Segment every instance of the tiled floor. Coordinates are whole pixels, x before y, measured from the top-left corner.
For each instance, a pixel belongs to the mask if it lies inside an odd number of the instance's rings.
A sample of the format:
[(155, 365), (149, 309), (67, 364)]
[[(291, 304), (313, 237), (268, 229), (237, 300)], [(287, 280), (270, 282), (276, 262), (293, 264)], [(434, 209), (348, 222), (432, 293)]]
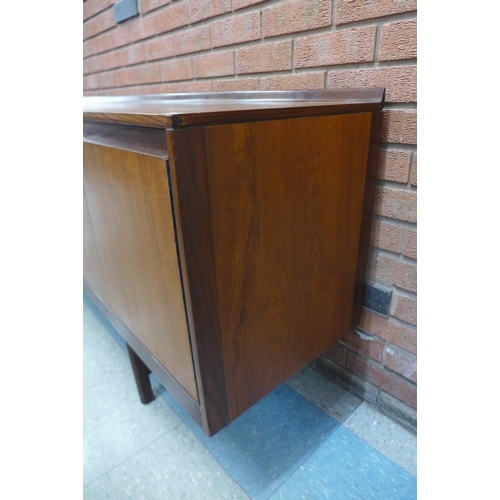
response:
[(86, 299), (84, 305), (84, 498), (90, 500), (131, 498), (156, 500), (251, 499), (291, 500), (298, 499), (404, 500), (416, 498), (416, 438), (355, 396), (334, 385), (309, 368), (304, 369), (212, 438), (206, 436), (153, 376), (153, 384), (159, 397), (147, 406), (140, 403), (122, 339)]

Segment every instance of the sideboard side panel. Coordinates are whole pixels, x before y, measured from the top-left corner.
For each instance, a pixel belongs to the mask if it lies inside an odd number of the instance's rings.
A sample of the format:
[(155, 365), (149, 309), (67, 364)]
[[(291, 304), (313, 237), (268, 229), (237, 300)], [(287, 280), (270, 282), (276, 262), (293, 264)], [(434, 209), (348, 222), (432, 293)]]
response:
[(212, 234), (221, 338), (226, 373), (230, 374), (226, 385), (230, 417), (235, 418), (331, 346), (351, 328), (370, 131), (371, 113), (302, 118), (206, 127), (206, 146)]
[(90, 216), (107, 290), (96, 289), (104, 301), (138, 339), (194, 400), (198, 401), (197, 390), (184, 306), (170, 201), (166, 162), (163, 158), (91, 143), (84, 143), (84, 184)]

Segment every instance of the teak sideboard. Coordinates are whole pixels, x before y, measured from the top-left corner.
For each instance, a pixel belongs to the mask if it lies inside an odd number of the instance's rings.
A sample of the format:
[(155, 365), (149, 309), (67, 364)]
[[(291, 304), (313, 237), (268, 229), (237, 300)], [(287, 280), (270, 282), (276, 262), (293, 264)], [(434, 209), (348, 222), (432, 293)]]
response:
[(330, 91), (242, 92), (84, 98), (84, 150), (83, 170), (84, 254), (83, 275), (85, 292), (126, 340), (141, 400), (146, 403), (154, 399), (148, 376), (152, 371), (209, 436), (217, 432), (329, 348), (359, 322), (364, 284), (385, 89), (355, 89)]

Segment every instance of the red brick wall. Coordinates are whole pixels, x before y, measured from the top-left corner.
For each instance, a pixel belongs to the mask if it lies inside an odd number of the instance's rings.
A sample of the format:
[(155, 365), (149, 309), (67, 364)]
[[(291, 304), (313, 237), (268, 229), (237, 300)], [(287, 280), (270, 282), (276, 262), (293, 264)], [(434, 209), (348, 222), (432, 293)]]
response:
[(118, 25), (113, 23), (112, 0), (88, 0), (84, 2), (83, 85), (85, 95), (107, 95), (197, 91), (305, 89), (385, 86), (387, 105), (384, 114), (383, 141), (379, 171), (368, 278), (372, 285), (393, 290), (390, 315), (382, 316), (365, 308), (359, 330), (351, 333), (318, 363), (334, 372), (362, 396), (381, 407), (388, 401), (411, 412), (416, 406), (416, 192), (417, 181), (416, 126), (416, 0), (139, 0), (140, 15)]

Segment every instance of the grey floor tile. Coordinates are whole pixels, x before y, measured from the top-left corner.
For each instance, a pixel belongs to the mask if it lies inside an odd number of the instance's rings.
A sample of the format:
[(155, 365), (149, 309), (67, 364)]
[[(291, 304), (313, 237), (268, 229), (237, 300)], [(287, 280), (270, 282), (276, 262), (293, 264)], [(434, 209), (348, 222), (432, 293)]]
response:
[(108, 473), (83, 488), (83, 500), (137, 500), (155, 500), (154, 497), (150, 498), (140, 491), (140, 485), (137, 485), (132, 481), (120, 484), (114, 484)]
[(382, 414), (375, 408), (364, 401), (352, 414), (344, 423), (343, 425), (378, 451), (411, 474), (416, 477), (417, 475), (417, 447), (416, 436), (406, 430)]
[(125, 498), (161, 500), (210, 500), (235, 499), (248, 500), (249, 498), (204, 446), (203, 446), (183, 422), (174, 429), (162, 436), (144, 449), (128, 459), (102, 477), (93, 482), (85, 488), (84, 498), (89, 500), (112, 499), (120, 500)]
[(93, 387), (84, 389), (84, 485), (101, 475), (179, 424), (181, 420), (165, 401), (160, 397), (148, 405), (144, 405), (140, 402), (131, 373), (116, 374), (103, 383)]
[(356, 396), (343, 389), (319, 374), (311, 368), (306, 367), (288, 380), (287, 384), (311, 402), (341, 423), (361, 404), (362, 400)]
[(103, 382), (106, 378), (111, 377), (115, 374), (131, 370), (130, 364), (127, 356), (112, 337), (106, 328), (96, 317), (88, 306), (84, 302), (83, 309), (83, 369), (84, 387), (91, 387)]

